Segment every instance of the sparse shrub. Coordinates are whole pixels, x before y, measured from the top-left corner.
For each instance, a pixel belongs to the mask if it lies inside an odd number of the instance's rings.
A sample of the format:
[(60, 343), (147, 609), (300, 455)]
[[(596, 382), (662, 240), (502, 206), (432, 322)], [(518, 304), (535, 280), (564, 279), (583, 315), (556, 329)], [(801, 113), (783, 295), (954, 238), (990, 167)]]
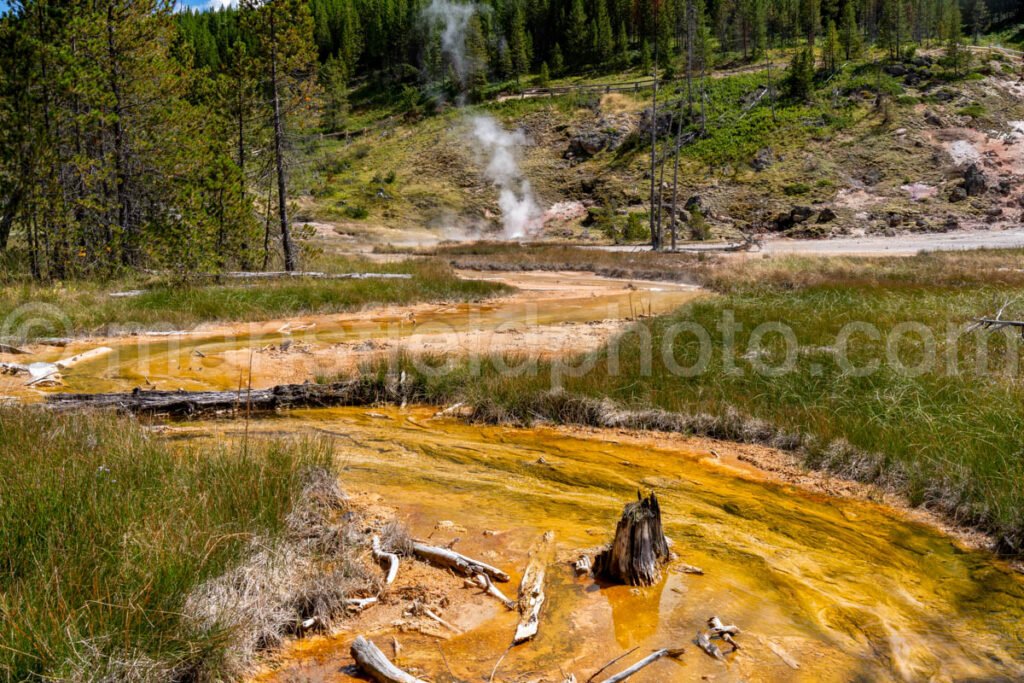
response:
[(368, 210), (364, 207), (356, 205), (347, 205), (344, 211), (345, 216), (352, 219), (361, 220), (368, 217)]
[(648, 222), (649, 218), (649, 214), (645, 213), (630, 213), (627, 219), (626, 224), (622, 236), (622, 241), (627, 242), (637, 242), (650, 240), (651, 236)]
[(986, 113), (985, 107), (979, 103), (973, 103), (958, 110), (956, 113), (962, 116), (968, 116), (972, 118), (982, 118)]
[(786, 196), (798, 196), (807, 194), (811, 191), (811, 187), (805, 183), (800, 182), (784, 185), (783, 191)]

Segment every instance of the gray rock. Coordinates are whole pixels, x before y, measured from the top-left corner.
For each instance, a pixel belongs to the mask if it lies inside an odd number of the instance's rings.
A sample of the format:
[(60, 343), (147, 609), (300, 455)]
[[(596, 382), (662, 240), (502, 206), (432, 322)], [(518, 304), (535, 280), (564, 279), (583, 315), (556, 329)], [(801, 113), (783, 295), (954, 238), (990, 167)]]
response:
[(964, 188), (968, 196), (972, 197), (984, 195), (987, 190), (987, 181), (986, 177), (976, 163), (972, 163), (967, 169), (964, 174)]
[(820, 211), (817, 220), (817, 224), (824, 224), (829, 223), (833, 221), (838, 217), (834, 210), (827, 207)]
[(775, 160), (774, 155), (771, 149), (766, 147), (757, 152), (754, 157), (751, 164), (755, 171), (762, 171), (772, 166)]
[(966, 189), (961, 185), (956, 185), (951, 192), (949, 197), (949, 201), (955, 203), (961, 202), (967, 199), (968, 195)]
[(941, 117), (933, 111), (930, 110), (925, 112), (924, 117), (925, 122), (932, 126), (939, 127), (945, 127), (945, 123)]

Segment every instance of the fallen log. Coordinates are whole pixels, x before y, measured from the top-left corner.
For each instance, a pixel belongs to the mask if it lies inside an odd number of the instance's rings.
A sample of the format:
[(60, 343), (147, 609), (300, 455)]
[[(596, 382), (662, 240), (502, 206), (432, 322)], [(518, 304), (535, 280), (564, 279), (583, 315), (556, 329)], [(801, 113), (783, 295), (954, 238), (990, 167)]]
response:
[(392, 584), (396, 578), (399, 567), (399, 558), (397, 554), (382, 551), (379, 536), (374, 535), (372, 539), (372, 553), (375, 560), (380, 564), (388, 563), (388, 570), (385, 581), (386, 586)]
[(630, 585), (651, 586), (660, 578), (660, 566), (670, 558), (669, 546), (662, 529), (660, 508), (655, 493), (651, 493), (646, 499), (638, 491), (638, 500), (626, 505), (617, 526), (614, 539), (610, 547), (599, 554), (594, 560), (594, 574), (609, 581)]
[(544, 583), (547, 565), (553, 552), (553, 533), (549, 531), (545, 533), (539, 547), (535, 551), (519, 585), (518, 602), (520, 618), (513, 640), (513, 645), (518, 645), (535, 637), (539, 629), (539, 623), (540, 613), (546, 598), (544, 591)]
[(8, 344), (0, 343), (0, 353), (12, 355), (27, 355), (27, 352), (17, 347)]
[(242, 393), (234, 391), (211, 392), (159, 391), (143, 391), (137, 388), (131, 392), (98, 394), (52, 394), (46, 400), (48, 405), (59, 410), (92, 409), (111, 409), (122, 413), (160, 415), (178, 418), (195, 417), (237, 412), (240, 408), (248, 412), (260, 412), (299, 408), (368, 405), (397, 400), (397, 391), (379, 382), (362, 380), (354, 380), (331, 384), (288, 384), (266, 389), (256, 389)]
[(422, 560), (440, 566), (451, 569), (457, 573), (471, 578), (478, 574), (484, 574), (495, 581), (504, 583), (510, 581), (510, 576), (501, 570), (448, 549), (429, 545), (414, 541), (413, 548), (414, 554)]
[(606, 679), (601, 683), (620, 683), (647, 666), (667, 656), (679, 657), (685, 651), (681, 649), (661, 649), (654, 652), (625, 670)]
[(597, 676), (616, 663), (636, 651), (639, 647), (635, 647), (618, 656), (607, 663), (598, 670), (587, 679), (586, 683), (591, 683)]
[(396, 667), (377, 646), (362, 636), (357, 636), (351, 647), (350, 652), (358, 667), (375, 681), (379, 683), (427, 683)]

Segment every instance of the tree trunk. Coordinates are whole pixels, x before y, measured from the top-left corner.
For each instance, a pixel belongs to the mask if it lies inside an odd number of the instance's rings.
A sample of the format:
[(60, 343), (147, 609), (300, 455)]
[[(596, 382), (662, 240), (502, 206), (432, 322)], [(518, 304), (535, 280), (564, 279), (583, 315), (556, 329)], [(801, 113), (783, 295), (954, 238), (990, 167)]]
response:
[(656, 195), (655, 191), (656, 181), (656, 154), (657, 132), (657, 104), (658, 82), (658, 12), (655, 8), (654, 35), (653, 89), (652, 104), (651, 127), (650, 194), (650, 213), (649, 220), (652, 250), (656, 251), (660, 249), (655, 222)]
[(130, 216), (130, 206), (128, 197), (127, 146), (123, 120), (125, 113), (118, 70), (120, 56), (117, 49), (115, 38), (115, 22), (113, 3), (107, 10), (107, 35), (110, 76), (109, 83), (114, 100), (114, 121), (113, 125), (115, 178), (115, 196), (117, 207), (117, 221), (123, 242), (122, 253), (122, 261), (125, 266), (137, 265), (138, 259), (137, 250), (138, 246)]
[(662, 529), (660, 507), (654, 493), (645, 499), (638, 491), (638, 500), (626, 505), (617, 526), (614, 540), (611, 546), (598, 555), (595, 561), (595, 575), (615, 583), (646, 586), (653, 585), (660, 577), (660, 565), (667, 561), (670, 551)]
[(278, 75), (275, 22), (274, 15), (272, 11), (270, 19), (271, 25), (271, 78), (273, 105), (273, 119), (275, 154), (278, 190), (278, 206), (284, 258), (284, 266), (286, 271), (292, 271), (296, 269), (295, 256), (291, 239), (287, 210), (286, 178), (283, 157), (283, 124), (280, 99), (280, 85)]

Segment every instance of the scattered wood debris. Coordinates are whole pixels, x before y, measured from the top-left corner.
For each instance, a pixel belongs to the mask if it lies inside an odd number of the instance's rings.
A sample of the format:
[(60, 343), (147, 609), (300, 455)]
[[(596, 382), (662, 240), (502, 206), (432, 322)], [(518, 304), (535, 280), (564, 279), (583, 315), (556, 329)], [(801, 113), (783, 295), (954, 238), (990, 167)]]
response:
[(577, 577), (587, 576), (592, 572), (592, 563), (588, 554), (581, 554), (580, 556), (573, 564), (574, 571)]
[(513, 645), (518, 645), (535, 637), (539, 629), (539, 620), (541, 610), (545, 601), (544, 585), (546, 570), (554, 550), (553, 544), (554, 536), (553, 532), (549, 531), (544, 534), (540, 545), (534, 550), (529, 564), (523, 575), (519, 588), (518, 604), (520, 613), (520, 619), (513, 640)]

